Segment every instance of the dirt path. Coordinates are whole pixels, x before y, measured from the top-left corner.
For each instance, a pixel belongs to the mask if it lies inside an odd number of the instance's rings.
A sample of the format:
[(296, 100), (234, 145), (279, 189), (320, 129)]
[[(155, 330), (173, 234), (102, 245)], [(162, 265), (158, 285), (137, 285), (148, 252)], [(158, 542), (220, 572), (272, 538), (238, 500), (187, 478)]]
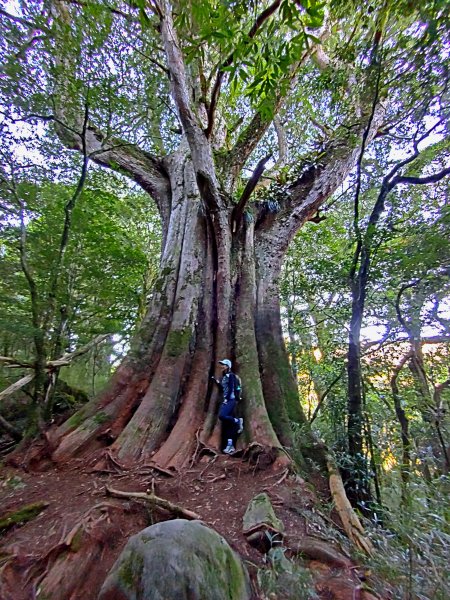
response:
[[(105, 510), (101, 522), (110, 527), (110, 533), (100, 542), (101, 553), (91, 554), (91, 562), (77, 591), (60, 600), (95, 600), (107, 573), (118, 556), (130, 535), (153, 523), (171, 517), (160, 510), (151, 511), (142, 503), (111, 498), (105, 492), (106, 486), (125, 491), (144, 492), (148, 490), (200, 515), (203, 521), (220, 533), (250, 566), (252, 572), (264, 566), (263, 555), (249, 545), (242, 532), (242, 518), (249, 501), (258, 493), (265, 490), (270, 496), (278, 517), (283, 521), (289, 539), (299, 539), (309, 535), (318, 535), (317, 524), (304, 517), (304, 513), (313, 512), (317, 501), (311, 486), (299, 478), (280, 473), (257, 471), (247, 463), (233, 457), (219, 456), (215, 458), (204, 456), (200, 462), (192, 468), (171, 477), (148, 468), (142, 468), (131, 471), (116, 471), (113, 465), (109, 472), (92, 472), (77, 460), (61, 470), (53, 467), (43, 473), (26, 473), (20, 470), (4, 469), (0, 481), (0, 511), (2, 515), (30, 503), (45, 501), (50, 504), (40, 515), (24, 525), (15, 527), (2, 536), (0, 551), (0, 600), (28, 600), (39, 597), (39, 586), (50, 565), (56, 549), (79, 522), (87, 522), (95, 511)], [(339, 579), (339, 573), (326, 565), (318, 563), (314, 566), (319, 578), (317, 587), (321, 599), (348, 599), (338, 591), (339, 584), (323, 584), (328, 579)], [(350, 582), (352, 597), (363, 599), (357, 574), (346, 573), (344, 579)], [(66, 560), (72, 560), (75, 553), (72, 547), (65, 551)], [(97, 530), (93, 527), (90, 532), (95, 539)]]

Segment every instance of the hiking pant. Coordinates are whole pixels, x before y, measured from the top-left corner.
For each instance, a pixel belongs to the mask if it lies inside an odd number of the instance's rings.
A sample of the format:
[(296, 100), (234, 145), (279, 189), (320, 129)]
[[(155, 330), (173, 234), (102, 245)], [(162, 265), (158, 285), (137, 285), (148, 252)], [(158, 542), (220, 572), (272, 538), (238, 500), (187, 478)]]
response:
[(236, 400), (229, 400), (225, 403), (224, 401), (221, 405), (219, 412), (219, 419), (222, 423), (223, 428), (223, 432), (225, 440), (232, 439), (235, 444), (238, 429), (240, 424), (235, 421), (234, 413), (236, 405)]

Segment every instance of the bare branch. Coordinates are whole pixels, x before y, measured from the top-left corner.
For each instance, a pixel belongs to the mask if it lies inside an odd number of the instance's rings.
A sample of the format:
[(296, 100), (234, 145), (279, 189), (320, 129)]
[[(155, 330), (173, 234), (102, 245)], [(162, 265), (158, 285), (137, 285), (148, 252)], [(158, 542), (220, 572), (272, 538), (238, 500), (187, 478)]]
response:
[(272, 156), (273, 155), (269, 155), (259, 161), (252, 175), (248, 181), (240, 199), (238, 203), (233, 212), (233, 228), (240, 223), (246, 204), (262, 175), (265, 169), (265, 165)]
[(53, 368), (68, 365), (76, 358), (82, 355), (87, 353), (92, 347), (99, 344), (110, 337), (110, 334), (102, 334), (97, 336), (92, 340), (74, 351), (70, 353), (66, 353), (57, 360), (49, 361), (46, 365), (47, 368)]
[(316, 407), (309, 423), (311, 425), (317, 417), (320, 410), (326, 398), (330, 392), (336, 384), (342, 377), (346, 369), (345, 365), (339, 373), (327, 388), (321, 396)]
[[(88, 352), (93, 347), (101, 343), (110, 337), (110, 334), (100, 334), (91, 341), (72, 352), (66, 353), (59, 358), (45, 363), (44, 368), (49, 369), (53, 369), (55, 368), (69, 365), (76, 358)], [(8, 365), (15, 368), (28, 368), (33, 369), (35, 365), (28, 361), (23, 361), (14, 357), (0, 356), (0, 363)]]
[(44, 27), (41, 24), (39, 27), (34, 23), (20, 17), (11, 14), (4, 10), (0, 8), (0, 15), (12, 21), (35, 30), (40, 30), (44, 32), (49, 32), (48, 28)]
[(392, 186), (399, 184), (427, 185), (425, 184), (435, 183), (440, 181), (448, 175), (450, 174), (450, 166), (438, 172), (428, 176), (422, 177), (416, 177), (400, 176), (395, 179)]
[(34, 368), (34, 365), (28, 361), (22, 361), (22, 360), (7, 356), (0, 356), (0, 363), (8, 365), (9, 367), (20, 368)]
[(14, 393), (25, 386), (33, 380), (35, 375), (34, 373), (25, 376), (14, 383), (0, 393), (0, 401)]
[(277, 136), (278, 148), (278, 157), (276, 162), (272, 168), (271, 173), (279, 169), (286, 163), (288, 151), (288, 148), (286, 132), (281, 121), (280, 117), (276, 115), (273, 121), (274, 128)]

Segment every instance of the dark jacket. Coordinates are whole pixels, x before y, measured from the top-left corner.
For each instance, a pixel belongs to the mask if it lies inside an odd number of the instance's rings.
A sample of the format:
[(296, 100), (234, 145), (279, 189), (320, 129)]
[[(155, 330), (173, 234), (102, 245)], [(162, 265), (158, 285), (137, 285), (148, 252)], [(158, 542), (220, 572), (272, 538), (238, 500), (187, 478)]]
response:
[(234, 374), (230, 371), (224, 375), (220, 383), (223, 393), (223, 402), (227, 402), (235, 399), (235, 391), (236, 379)]

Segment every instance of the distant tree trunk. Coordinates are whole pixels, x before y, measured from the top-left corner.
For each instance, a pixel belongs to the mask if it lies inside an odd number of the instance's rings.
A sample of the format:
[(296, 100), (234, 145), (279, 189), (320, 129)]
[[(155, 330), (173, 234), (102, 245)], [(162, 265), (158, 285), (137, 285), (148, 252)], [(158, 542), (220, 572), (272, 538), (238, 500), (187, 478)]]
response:
[(347, 359), (348, 391), (348, 423), (347, 427), (348, 445), (348, 451), (352, 461), (345, 475), (347, 494), (353, 505), (359, 505), (364, 511), (368, 511), (368, 506), (372, 499), (368, 470), (368, 466), (364, 450), (364, 424), (361, 356), (361, 330), (365, 301), (367, 280), (361, 270), (352, 286), (352, 309), (349, 333), (349, 341)]
[(406, 498), (407, 489), (410, 477), (410, 452), (411, 444), (409, 436), (409, 422), (405, 412), (402, 406), (399, 388), (398, 385), (398, 378), (401, 370), (406, 363), (411, 358), (411, 353), (407, 353), (399, 362), (396, 366), (390, 381), (396, 415), (401, 429), (402, 451), (401, 477), (402, 481), (402, 503), (405, 502)]
[[(396, 302), (397, 317), (408, 337), (410, 348), (408, 355), (408, 365), (414, 381), (418, 399), (418, 407), (424, 422), (431, 430), (428, 435), (427, 444), (431, 447), (438, 470), (443, 474), (448, 472), (450, 468), (450, 459), (445, 441), (442, 434), (441, 426), (444, 412), (442, 408), (441, 395), (442, 390), (449, 386), (449, 381), (434, 385), (429, 382), (422, 349), (420, 312), (426, 297), (424, 290), (417, 286), (421, 280), (416, 280), (401, 287), (397, 295)], [(402, 296), (408, 289), (412, 294), (410, 301), (411, 308), (409, 317), (402, 314), (400, 305)]]

